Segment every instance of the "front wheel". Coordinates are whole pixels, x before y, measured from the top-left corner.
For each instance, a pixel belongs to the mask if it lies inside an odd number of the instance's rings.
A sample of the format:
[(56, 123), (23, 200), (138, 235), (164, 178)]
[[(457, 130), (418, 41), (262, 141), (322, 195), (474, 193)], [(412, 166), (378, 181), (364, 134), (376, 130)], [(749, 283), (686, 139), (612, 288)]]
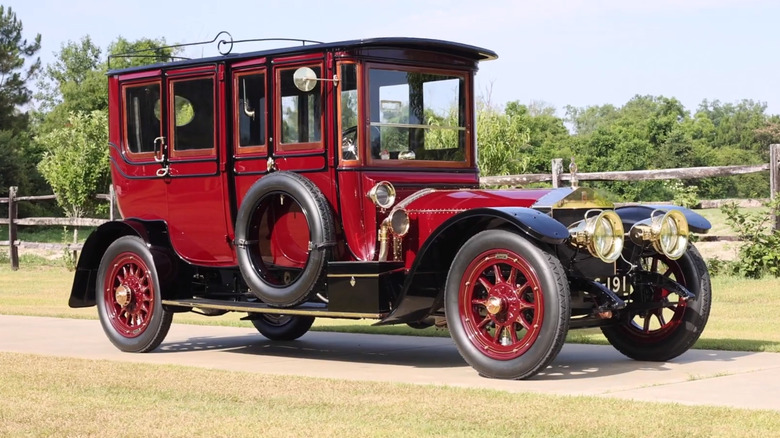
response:
[(271, 340), (278, 341), (289, 341), (297, 339), (307, 333), (316, 318), (309, 316), (299, 316), (266, 314), (260, 314), (250, 320), (260, 334)]
[(628, 313), (621, 324), (616, 326), (603, 327), (602, 331), (607, 339), (618, 351), (635, 360), (652, 361), (667, 361), (682, 354), (692, 347), (702, 333), (709, 316), (711, 301), (711, 287), (709, 275), (705, 262), (695, 247), (691, 246), (679, 260), (672, 260), (660, 254), (642, 259), (642, 269), (660, 274), (682, 285), (695, 295), (695, 298), (687, 301), (675, 293), (660, 286), (648, 286), (652, 303), (659, 305), (649, 310), (632, 311), (628, 308)]
[(96, 284), (96, 298), (100, 322), (108, 338), (118, 349), (128, 352), (148, 352), (158, 347), (165, 337), (171, 325), (173, 313), (162, 308), (159, 279), (152, 255), (144, 241), (136, 236), (124, 236), (113, 242), (107, 249), (100, 262)]
[(468, 240), (458, 252), (450, 269), (445, 290), (445, 310), (451, 335), (462, 357), (483, 376), (494, 378), (521, 379), (531, 377), (545, 368), (558, 354), (564, 342), (568, 328), (570, 313), (569, 288), (565, 273), (559, 261), (520, 235), (504, 230), (488, 230), (479, 233)]

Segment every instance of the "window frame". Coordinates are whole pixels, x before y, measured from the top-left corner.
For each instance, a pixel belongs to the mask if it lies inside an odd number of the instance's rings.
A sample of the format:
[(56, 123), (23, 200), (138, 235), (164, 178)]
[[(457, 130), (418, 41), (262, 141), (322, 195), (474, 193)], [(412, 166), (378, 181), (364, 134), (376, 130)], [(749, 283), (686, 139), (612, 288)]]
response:
[(365, 120), (363, 116), (364, 112), (365, 99), (362, 87), (363, 83), (362, 78), (363, 64), (355, 60), (339, 60), (336, 65), (336, 70), (340, 76), (342, 66), (351, 65), (355, 66), (356, 71), (357, 111), (357, 121), (356, 144), (358, 153), (358, 157), (353, 160), (343, 158), (343, 150), (342, 150), (344, 126), (343, 126), (341, 81), (339, 84), (337, 102), (337, 127), (338, 131), (337, 144), (337, 155), (339, 158), (339, 163), (349, 166), (353, 166), (363, 162), (366, 155), (364, 136), (365, 129), (360, 121)]
[(326, 104), (326, 100), (325, 85), (328, 81), (318, 81), (321, 108), (319, 116), (320, 130), (320, 140), (313, 142), (304, 142), (282, 143), (282, 122), (283, 118), (282, 109), (282, 81), (281, 76), (283, 72), (295, 70), (302, 67), (319, 68), (320, 76), (326, 71), (325, 64), (322, 60), (313, 61), (309, 60), (276, 66), (274, 69), (274, 110), (273, 108), (275, 137), (274, 144), (274, 153), (279, 154), (305, 152), (322, 152), (325, 148), (325, 138), (327, 134), (325, 123), (325, 116), (327, 111)]
[[(269, 103), (268, 86), (268, 69), (264, 67), (260, 67), (236, 71), (233, 72), (233, 94), (232, 98), (233, 110), (233, 142), (234, 150), (236, 155), (242, 155), (259, 154), (264, 155), (268, 153), (269, 133), (268, 118), (268, 107)], [(264, 106), (262, 110), (263, 124), (265, 131), (264, 135), (262, 139), (262, 144), (242, 146), (240, 144), (240, 114), (242, 108), (239, 102), (241, 98), (240, 91), (240, 78), (253, 75), (263, 75)], [(260, 111), (260, 108), (256, 108), (255, 111)]]
[[(122, 115), (122, 150), (128, 159), (136, 161), (153, 161), (159, 154), (159, 149), (156, 143), (152, 145), (152, 151), (146, 152), (133, 152), (129, 146), (129, 137), (127, 105), (127, 90), (130, 88), (136, 88), (151, 85), (157, 85), (159, 93), (158, 99), (162, 108), (163, 91), (162, 80), (159, 78), (147, 79), (136, 81), (121, 82), (120, 87), (121, 102), (120, 107)], [(165, 126), (162, 113), (159, 119), (159, 130), (156, 138), (162, 137), (165, 130)]]
[[(366, 133), (371, 127), (370, 90), (371, 92), (370, 73), (372, 69), (427, 73), (445, 76), (451, 76), (463, 79), (464, 106), (464, 131), (465, 143), (464, 160), (460, 161), (428, 160), (403, 160), (395, 159), (385, 160), (373, 157), (369, 150), (365, 151), (365, 163), (370, 166), (381, 167), (397, 167), (402, 166), (448, 168), (470, 168), (475, 166), (474, 162), (475, 148), (474, 126), (476, 122), (474, 118), (474, 96), (467, 91), (472, 88), (473, 72), (466, 69), (458, 69), (378, 62), (368, 62), (363, 65), (363, 71), (360, 77), (363, 81), (363, 109), (366, 115), (363, 128)], [(365, 149), (370, 149), (367, 144)]]
[[(217, 104), (217, 86), (216, 75), (213, 71), (207, 74), (203, 74), (180, 76), (168, 79), (166, 89), (166, 107), (168, 112), (165, 116), (167, 124), (167, 135), (166, 139), (170, 159), (196, 157), (216, 157), (218, 138), (218, 118), (219, 110)], [(212, 147), (208, 148), (177, 150), (174, 135), (176, 127), (175, 124), (175, 101), (174, 86), (176, 83), (207, 79), (211, 80), (212, 86)]]

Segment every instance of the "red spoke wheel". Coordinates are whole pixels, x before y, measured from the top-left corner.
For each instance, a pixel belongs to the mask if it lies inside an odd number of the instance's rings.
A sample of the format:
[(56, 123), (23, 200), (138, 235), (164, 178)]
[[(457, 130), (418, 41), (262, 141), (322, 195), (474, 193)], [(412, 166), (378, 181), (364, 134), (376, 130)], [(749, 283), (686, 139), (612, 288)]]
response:
[(657, 361), (666, 361), (678, 356), (691, 348), (703, 331), (709, 315), (711, 299), (711, 289), (709, 275), (705, 263), (695, 247), (691, 246), (687, 252), (678, 260), (672, 260), (660, 254), (642, 260), (642, 269), (659, 274), (683, 286), (695, 295), (695, 299), (685, 300), (676, 293), (660, 286), (652, 286), (652, 302), (658, 306), (649, 310), (632, 311), (630, 306), (625, 310), (629, 313), (620, 325), (601, 328), (610, 343), (623, 354), (636, 360)]
[(461, 322), (471, 342), (489, 357), (502, 360), (511, 359), (522, 356), (538, 337), (543, 322), (544, 304), (540, 283), (535, 272), (528, 262), (519, 255), (506, 249), (491, 249), (477, 256), (467, 268), (462, 279), (459, 308)]
[(449, 273), (445, 295), (445, 308), (449, 329), (463, 358), (485, 377), (519, 379), (533, 376), (549, 364), (560, 351), (568, 329), (569, 313), (568, 282), (559, 261), (521, 236), (505, 230), (488, 230), (475, 235), (464, 244), (456, 256)]
[(142, 239), (132, 236), (125, 236), (112, 243), (108, 248), (101, 261), (98, 274), (96, 295), (100, 319), (104, 330), (113, 344), (122, 351), (137, 352), (145, 352), (153, 350), (161, 343), (168, 331), (172, 320), (172, 313), (164, 310), (161, 304), (159, 281), (151, 253)]

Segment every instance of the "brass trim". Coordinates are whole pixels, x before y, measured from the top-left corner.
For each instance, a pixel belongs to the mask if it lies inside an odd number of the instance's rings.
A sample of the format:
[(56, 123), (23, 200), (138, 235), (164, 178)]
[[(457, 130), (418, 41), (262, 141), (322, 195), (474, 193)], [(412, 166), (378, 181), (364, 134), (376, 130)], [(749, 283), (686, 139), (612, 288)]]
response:
[(309, 309), (258, 307), (249, 303), (242, 305), (241, 303), (225, 304), (217, 304), (200, 302), (197, 300), (162, 300), (162, 304), (171, 306), (226, 310), (231, 311), (253, 313), (262, 313), (282, 315), (300, 315), (333, 318), (383, 319), (387, 314), (375, 313), (343, 312), (329, 311), (325, 309), (321, 310)]

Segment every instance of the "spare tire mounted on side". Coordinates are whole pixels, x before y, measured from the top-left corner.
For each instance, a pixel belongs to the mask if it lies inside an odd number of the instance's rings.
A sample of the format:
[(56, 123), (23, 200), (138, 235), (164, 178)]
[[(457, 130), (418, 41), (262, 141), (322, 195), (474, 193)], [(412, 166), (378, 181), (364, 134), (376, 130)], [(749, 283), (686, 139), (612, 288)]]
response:
[(327, 262), (330, 258), (335, 235), (333, 221), (327, 201), (320, 190), (309, 180), (295, 173), (282, 171), (264, 176), (249, 189), (243, 200), (238, 213), (235, 230), (237, 257), (240, 270), (244, 279), (254, 295), (267, 304), (278, 307), (288, 307), (303, 303), (324, 287)]

